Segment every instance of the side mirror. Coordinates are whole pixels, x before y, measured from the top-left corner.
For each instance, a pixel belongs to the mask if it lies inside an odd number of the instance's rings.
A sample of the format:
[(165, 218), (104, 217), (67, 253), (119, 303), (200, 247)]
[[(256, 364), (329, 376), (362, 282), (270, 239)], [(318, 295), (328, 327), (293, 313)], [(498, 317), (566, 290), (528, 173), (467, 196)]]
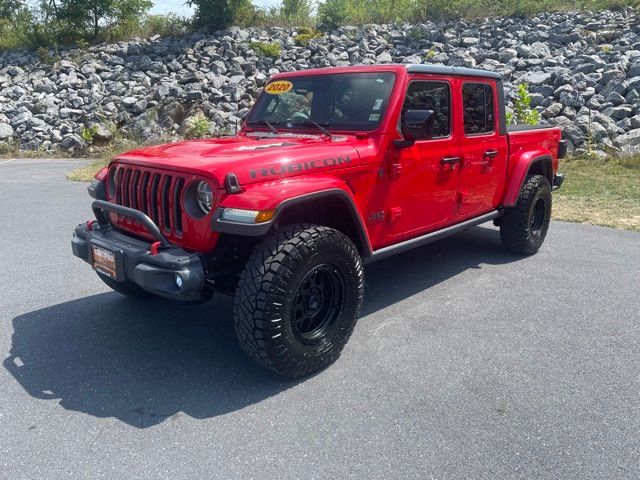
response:
[(395, 143), (398, 148), (404, 148), (413, 145), (416, 140), (433, 138), (433, 130), (435, 115), (433, 110), (409, 110), (404, 113), (403, 121), (402, 134), (405, 140), (397, 140)]

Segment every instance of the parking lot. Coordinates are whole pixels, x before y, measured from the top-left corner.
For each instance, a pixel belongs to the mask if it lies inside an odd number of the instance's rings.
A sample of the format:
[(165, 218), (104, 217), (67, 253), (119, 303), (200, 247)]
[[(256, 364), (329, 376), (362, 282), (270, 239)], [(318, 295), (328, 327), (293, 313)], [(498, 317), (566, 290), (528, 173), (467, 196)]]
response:
[(72, 160), (17, 160), (0, 163), (0, 249), (2, 288), (0, 295), (0, 478), (60, 478), (382, 479), (523, 478), (602, 479), (637, 478), (640, 457), (640, 233), (561, 222), (552, 223), (545, 245), (535, 257), (516, 257), (501, 248), (497, 228), (488, 225), (366, 267), (365, 302), (357, 328), (337, 364), (309, 378), (292, 381), (263, 370), (244, 356), (234, 338), (230, 299), (221, 295), (200, 306), (186, 306), (160, 301), (136, 302), (109, 291), (86, 264), (71, 255), (70, 238), (75, 225), (90, 218), (90, 201), (84, 184), (67, 181), (64, 175), (80, 164)]

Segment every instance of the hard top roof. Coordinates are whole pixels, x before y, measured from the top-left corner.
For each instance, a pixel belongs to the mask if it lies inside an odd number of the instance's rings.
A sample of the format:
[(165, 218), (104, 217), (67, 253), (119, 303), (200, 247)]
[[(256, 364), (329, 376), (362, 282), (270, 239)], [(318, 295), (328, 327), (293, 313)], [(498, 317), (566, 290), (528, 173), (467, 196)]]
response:
[(502, 80), (502, 75), (496, 72), (485, 70), (460, 67), (444, 66), (425, 64), (375, 64), (373, 65), (361, 65), (337, 67), (327, 67), (276, 73), (272, 78), (292, 76), (299, 76), (319, 74), (346, 73), (357, 71), (371, 72), (390, 71), (399, 71), (403, 69), (410, 73), (416, 73), (442, 75), (464, 76)]

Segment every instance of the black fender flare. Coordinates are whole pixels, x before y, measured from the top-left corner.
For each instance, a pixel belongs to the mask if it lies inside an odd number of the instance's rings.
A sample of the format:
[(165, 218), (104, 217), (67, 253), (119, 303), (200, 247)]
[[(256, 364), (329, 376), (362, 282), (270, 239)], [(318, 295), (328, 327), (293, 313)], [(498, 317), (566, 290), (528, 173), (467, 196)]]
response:
[(245, 236), (261, 236), (265, 235), (273, 228), (278, 225), (278, 219), (287, 209), (297, 205), (329, 197), (337, 198), (341, 200), (347, 209), (353, 222), (360, 246), (359, 250), (363, 258), (368, 258), (372, 255), (372, 250), (370, 242), (364, 222), (351, 196), (346, 192), (338, 187), (329, 189), (312, 192), (283, 200), (276, 208), (276, 215), (269, 221), (256, 224), (251, 224), (229, 221), (222, 218), (223, 208), (217, 208), (211, 220), (211, 226), (212, 230), (223, 233)]

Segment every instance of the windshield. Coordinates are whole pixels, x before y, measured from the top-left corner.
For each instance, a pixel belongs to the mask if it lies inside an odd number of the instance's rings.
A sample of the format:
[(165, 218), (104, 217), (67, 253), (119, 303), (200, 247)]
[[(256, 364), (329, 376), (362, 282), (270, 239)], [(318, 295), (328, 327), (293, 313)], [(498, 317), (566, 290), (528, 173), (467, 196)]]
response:
[(353, 73), (298, 76), (278, 79), (267, 84), (247, 119), (247, 125), (268, 128), (270, 124), (277, 129), (310, 128), (310, 122), (314, 122), (323, 127), (333, 130), (358, 131), (371, 131), (378, 127), (384, 115), (395, 78), (393, 72), (379, 72), (377, 73)]

